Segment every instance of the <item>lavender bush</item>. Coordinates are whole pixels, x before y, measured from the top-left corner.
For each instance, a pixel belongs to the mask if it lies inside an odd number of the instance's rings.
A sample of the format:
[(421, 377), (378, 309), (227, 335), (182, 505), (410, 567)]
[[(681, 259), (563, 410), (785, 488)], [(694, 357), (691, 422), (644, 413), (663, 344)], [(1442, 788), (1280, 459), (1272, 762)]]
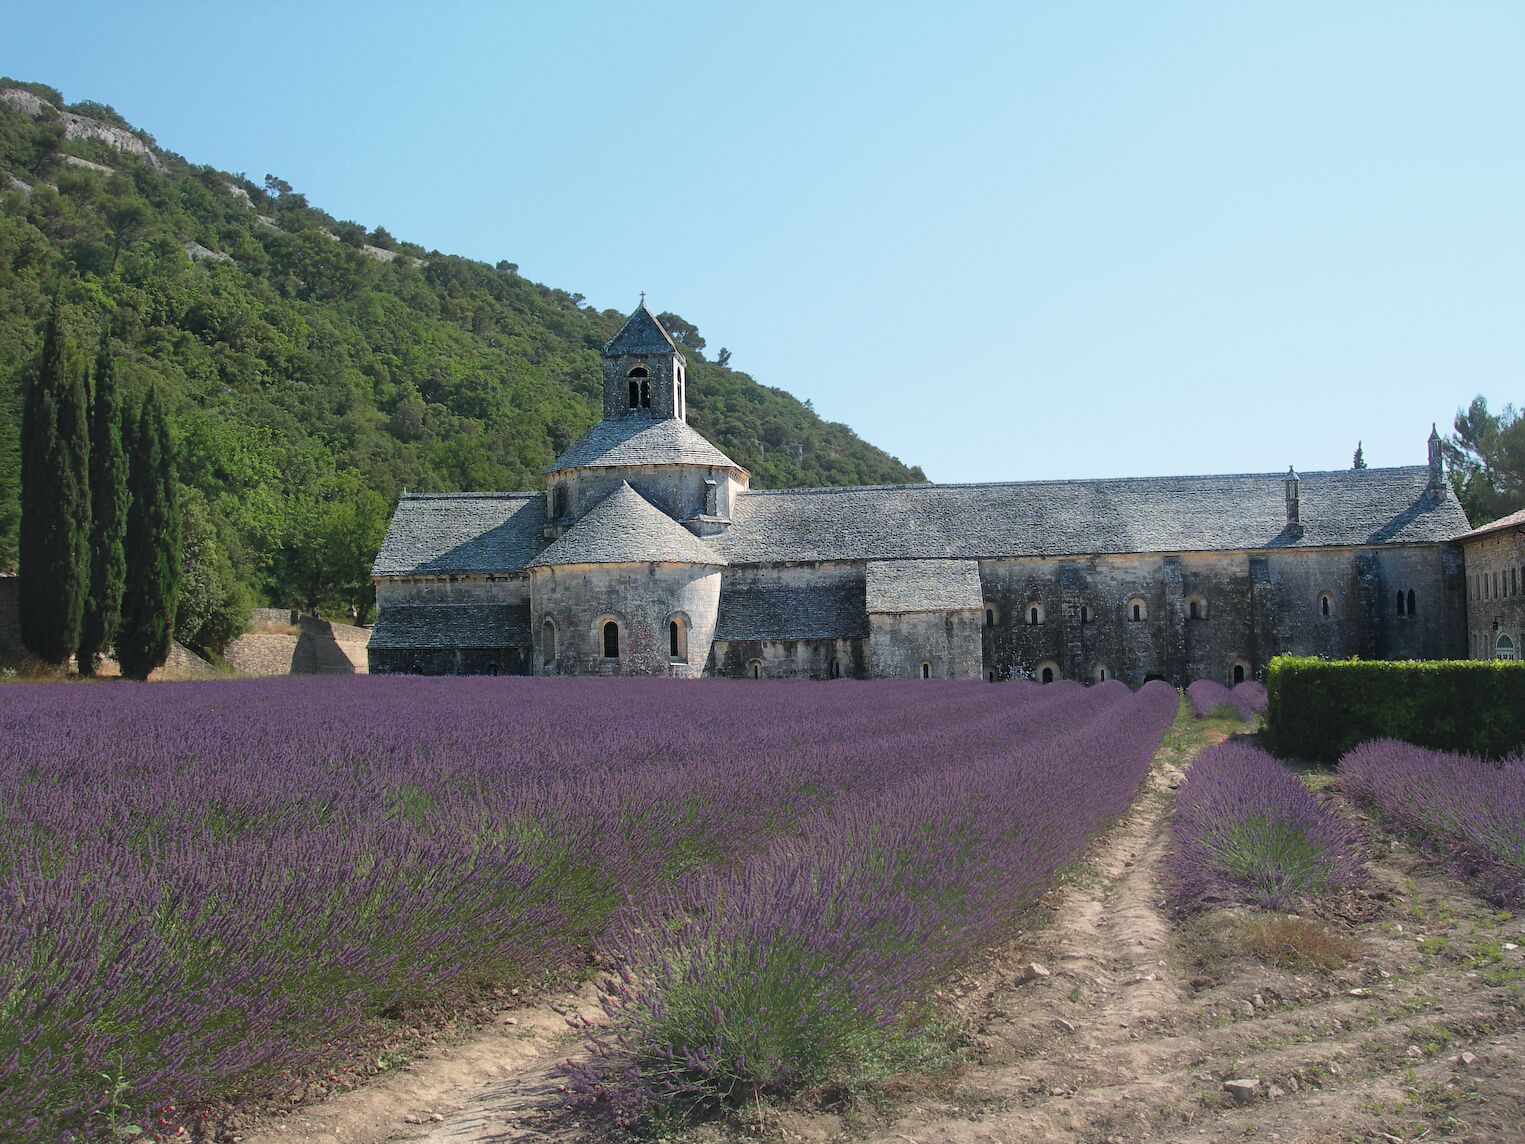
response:
[(1230, 688), (1216, 681), (1203, 679), (1195, 681), (1187, 687), (1187, 695), (1192, 705), (1195, 716), (1199, 718), (1212, 714), (1231, 715), (1245, 721), (1250, 720), (1256, 714), (1265, 712), (1267, 707), (1267, 694), (1264, 685), (1256, 681), (1248, 680)]
[[(676, 882), (655, 900), (623, 911), (613, 942), (619, 973), (604, 986), (610, 1025), (593, 1039), (587, 1059), (564, 1068), (572, 1089), (592, 1101), (606, 1101), (623, 1124), (650, 1122), (814, 1083), (855, 1069), (915, 1040), (927, 987), (978, 949), (998, 940), (1103, 824), (1127, 807), (1177, 707), (1177, 694), (1166, 684), (1151, 684), (1137, 695), (1115, 682), (1091, 688), (1023, 685), (988, 690), (980, 738), (952, 752), (935, 745), (947, 730), (928, 723), (881, 742), (852, 782), (732, 867), (708, 870)], [(916, 688), (896, 687), (915, 708)]]
[(1178, 795), (1172, 825), (1172, 850), (1168, 867), (1172, 901), (1178, 908), (1191, 911), (1236, 900), (1271, 909), (1290, 909), (1303, 897), (1325, 897), (1357, 882), (1362, 860), (1353, 828), (1323, 807), (1297, 776), (1263, 750), (1232, 739), (1203, 751), (1193, 764)]
[(1491, 902), (1517, 909), (1525, 904), (1525, 757), (1517, 755), (1498, 762), (1432, 750), (1393, 740), (1378, 740), (1362, 744), (1345, 755), (1339, 765), (1342, 787), (1391, 827), (1411, 836), (1431, 854), (1441, 857), (1453, 872), (1474, 883)]
[[(838, 1055), (834, 1017), (849, 1031), (895, 1019), (929, 977), (990, 937), (1132, 793), (1170, 717), (1174, 692), (1160, 684), (1134, 696), (1124, 687), (899, 683), (777, 684), (657, 681), (378, 678), (0, 689), (0, 1139), (96, 1134), (116, 1080), (136, 1114), (256, 1090), (295, 1070), (340, 1058), (359, 1023), (401, 1004), (438, 997), (468, 979), (495, 983), (584, 962), (592, 949), (618, 954), (629, 973), (630, 1011), (706, 1028), (705, 1037), (658, 1037), (701, 1069), (722, 1058), (751, 1084), (756, 1068), (811, 1070), (794, 1049), (815, 1037), (825, 1058)], [(656, 1073), (637, 1070), (639, 1100), (660, 1089)], [(652, 1046), (648, 1026), (623, 1022), (633, 1045)], [(755, 992), (715, 998), (715, 982)]]

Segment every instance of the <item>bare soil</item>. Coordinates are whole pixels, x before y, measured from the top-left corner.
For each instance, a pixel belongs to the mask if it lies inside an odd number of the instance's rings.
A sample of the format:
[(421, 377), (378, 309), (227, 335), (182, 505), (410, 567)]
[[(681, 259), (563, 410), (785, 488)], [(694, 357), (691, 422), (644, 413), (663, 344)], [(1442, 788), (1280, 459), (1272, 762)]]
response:
[[(1189, 741), (1172, 736), (1130, 812), (1097, 845), (1082, 872), (1044, 900), (1048, 920), (949, 985), (945, 999), (965, 1021), (965, 1062), (937, 1075), (904, 1077), (837, 1107), (824, 1100), (758, 1108), (738, 1121), (700, 1126), (686, 1135), (692, 1143), (858, 1141), (876, 1144), (970, 1144), (1273, 1141), (1300, 1144), (1348, 1141), (1525, 1142), (1525, 919), (1500, 914), (1412, 850), (1374, 834), (1370, 886), (1315, 922), (1330, 935), (1329, 950), (1358, 954), (1340, 969), (1278, 966), (1235, 946), (1243, 915), (1227, 911), (1188, 923), (1166, 911), (1161, 877), (1170, 805), (1190, 757), (1213, 735), (1201, 730)], [(296, 1139), (332, 1144), (610, 1139), (607, 1124), (567, 1106), (551, 1070), (579, 1046), (566, 1015), (597, 1013), (591, 990), (508, 1015), (464, 1040), (420, 1055), (407, 1068), (354, 1091), (265, 1118), (261, 1129), (235, 1134), (251, 1144)]]

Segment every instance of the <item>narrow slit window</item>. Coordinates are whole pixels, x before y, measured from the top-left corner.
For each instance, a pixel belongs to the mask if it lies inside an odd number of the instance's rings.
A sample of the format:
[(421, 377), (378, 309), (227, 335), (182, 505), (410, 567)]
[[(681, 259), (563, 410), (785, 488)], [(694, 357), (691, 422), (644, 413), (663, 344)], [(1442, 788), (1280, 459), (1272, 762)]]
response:
[(930, 679), (931, 675), (931, 667), (930, 663), (924, 661), (921, 665), (921, 679)]
[(669, 621), (669, 632), (670, 656), (675, 659), (679, 658), (680, 654), (680, 623), (676, 620)]
[(1416, 614), (1416, 597), (1414, 589), (1410, 589), (1407, 593), (1407, 613), (1410, 617)]
[(1396, 612), (1398, 616), (1403, 616), (1406, 614), (1405, 607), (1405, 598), (1401, 589), (1396, 594)]

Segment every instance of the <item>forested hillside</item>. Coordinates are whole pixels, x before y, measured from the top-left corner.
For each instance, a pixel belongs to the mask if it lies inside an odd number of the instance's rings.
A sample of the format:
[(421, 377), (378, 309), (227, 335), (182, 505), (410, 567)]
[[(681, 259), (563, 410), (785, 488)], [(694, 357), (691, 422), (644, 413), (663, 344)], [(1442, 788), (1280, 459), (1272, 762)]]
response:
[[(494, 266), (425, 249), (321, 212), (278, 177), (254, 180), (193, 164), (164, 151), (103, 104), (68, 104), (47, 86), (0, 79), (0, 569), (17, 562), (20, 396), (53, 295), (59, 290), (81, 369), (107, 324), (118, 361), (118, 384), (131, 396), (156, 382), (170, 408), (195, 544), (226, 554), (234, 574), (256, 597), (274, 604), (342, 606), (363, 597), (370, 563), (399, 490), (539, 489), (552, 458), (600, 416), (599, 347), (617, 331), (625, 314), (584, 308), (582, 296), (526, 281), (508, 261)], [(803, 403), (706, 357), (698, 328), (676, 315), (663, 315), (689, 356), (689, 420), (753, 474), (754, 487), (918, 481), (924, 475), (859, 439), (847, 426), (822, 421)]]

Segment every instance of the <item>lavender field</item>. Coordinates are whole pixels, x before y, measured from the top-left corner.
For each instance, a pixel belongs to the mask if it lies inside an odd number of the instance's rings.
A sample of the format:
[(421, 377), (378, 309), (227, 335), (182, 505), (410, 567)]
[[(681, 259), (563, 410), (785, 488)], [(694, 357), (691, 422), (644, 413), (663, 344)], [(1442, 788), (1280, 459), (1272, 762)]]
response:
[(1517, 755), (1499, 762), (1436, 751), (1392, 740), (1363, 743), (1345, 755), (1338, 766), (1343, 788), (1389, 827), (1408, 836), (1499, 905), (1517, 909), (1525, 905), (1525, 757)]
[(633, 1121), (660, 1107), (693, 1108), (820, 1078), (885, 1033), (914, 1028), (931, 985), (976, 950), (1000, 937), (1096, 832), (1128, 805), (1178, 705), (1171, 687), (898, 683), (762, 684), (716, 682), (390, 678), (0, 689), (0, 1051), (0, 1137), (105, 1136), (111, 1092), (140, 1120), (242, 1092), (343, 1055), (362, 1021), (471, 983), (506, 983), (585, 963), (594, 951), (621, 971), (607, 992), (612, 1023), (570, 1075), (571, 1087)]

